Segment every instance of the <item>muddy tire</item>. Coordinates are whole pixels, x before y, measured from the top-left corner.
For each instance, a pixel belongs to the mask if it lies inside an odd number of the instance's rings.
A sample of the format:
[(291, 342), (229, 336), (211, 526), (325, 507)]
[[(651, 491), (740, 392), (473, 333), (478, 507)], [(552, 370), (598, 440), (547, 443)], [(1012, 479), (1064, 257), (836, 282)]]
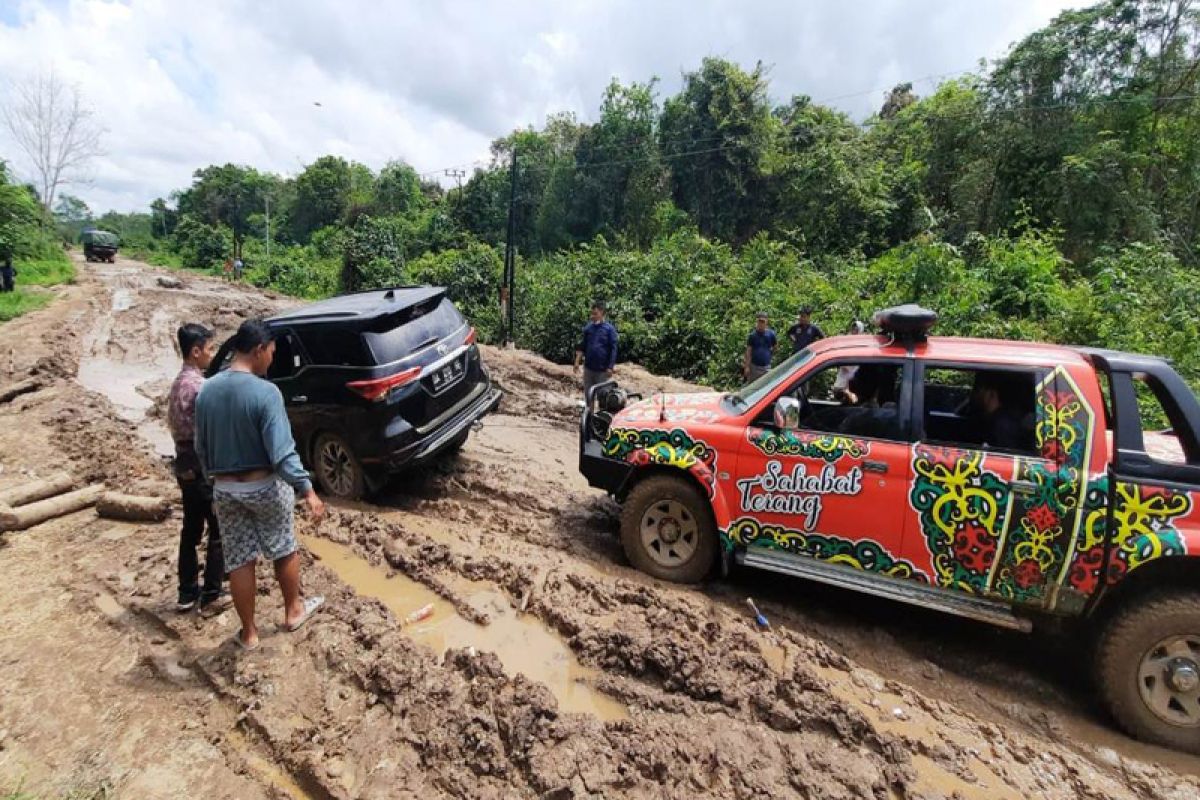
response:
[(623, 505), (620, 522), (622, 546), (630, 562), (640, 570), (658, 578), (680, 583), (697, 583), (711, 572), (718, 548), (716, 527), (708, 499), (687, 479), (666, 475), (657, 475), (646, 478), (634, 487)]
[(318, 436), (313, 447), (313, 471), (323, 494), (344, 499), (358, 499), (364, 496), (366, 485), (366, 481), (364, 471), (347, 442), (337, 434), (323, 433)]
[(1135, 738), (1200, 755), (1200, 593), (1180, 591), (1150, 596), (1116, 612), (1101, 632), (1097, 643), (1096, 660), (1097, 683), (1104, 702), (1119, 726)]

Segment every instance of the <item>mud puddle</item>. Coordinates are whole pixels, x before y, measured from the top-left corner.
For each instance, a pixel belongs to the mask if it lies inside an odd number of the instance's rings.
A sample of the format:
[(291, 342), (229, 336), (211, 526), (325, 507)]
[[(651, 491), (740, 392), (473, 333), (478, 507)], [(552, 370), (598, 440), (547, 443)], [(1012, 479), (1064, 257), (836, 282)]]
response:
[(630, 716), (625, 706), (595, 690), (586, 683), (599, 673), (580, 664), (563, 641), (532, 616), (518, 614), (504, 594), (488, 585), (464, 581), (459, 586), (470, 605), (488, 613), (492, 621), (487, 625), (478, 625), (458, 615), (450, 603), (423, 585), (401, 574), (389, 576), (343, 545), (322, 538), (302, 537), (305, 546), (359, 594), (381, 600), (400, 620), (428, 604), (433, 604), (433, 614), (424, 620), (403, 626), (406, 634), (441, 655), (449, 649), (472, 647), (479, 651), (494, 651), (508, 673), (518, 673), (545, 686), (555, 695), (561, 711), (592, 714), (603, 721), (625, 719)]

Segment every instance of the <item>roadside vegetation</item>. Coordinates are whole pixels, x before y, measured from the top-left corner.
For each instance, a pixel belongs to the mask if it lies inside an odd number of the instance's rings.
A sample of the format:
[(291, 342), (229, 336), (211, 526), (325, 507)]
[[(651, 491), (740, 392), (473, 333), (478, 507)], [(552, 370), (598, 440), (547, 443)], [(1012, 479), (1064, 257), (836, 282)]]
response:
[(0, 292), (0, 321), (6, 321), (46, 305), (52, 297), (44, 288), (72, 281), (74, 277), (74, 268), (64, 251), (51, 219), (44, 213), (33, 192), (29, 187), (12, 183), (4, 162), (0, 160), (0, 262), (8, 253), (12, 258), (16, 273), (16, 289), (12, 292)]
[(1164, 0), (1110, 0), (1083, 10), (1066, 12), (992, 63), (924, 90), (902, 83), (886, 94), (877, 113), (861, 123), (808, 96), (774, 97), (766, 68), (705, 58), (673, 96), (662, 97), (656, 81), (608, 86), (592, 123), (564, 114), (494, 141), (491, 159), (449, 190), (400, 161), (376, 171), (336, 156), (321, 157), (290, 178), (231, 164), (198, 168), (191, 184), (143, 213), (92, 219), (59, 205), (60, 225), (94, 222), (122, 235), (126, 252), (160, 264), (210, 270), (239, 253), (252, 283), (309, 299), (391, 283), (443, 283), (489, 341), (501, 335), (498, 295), (508, 220), (511, 163), (515, 152), (516, 343), (560, 362), (567, 360), (591, 299), (605, 298), (622, 333), (623, 355), (659, 372), (724, 386), (734, 383), (746, 333), (760, 308), (785, 328), (801, 305), (813, 305), (816, 320), (830, 334), (884, 306), (915, 301), (940, 311), (942, 333), (1049, 340), (1154, 352), (1171, 357), (1193, 383), (1200, 382), (1200, 274), (1200, 19), (1191, 4)]

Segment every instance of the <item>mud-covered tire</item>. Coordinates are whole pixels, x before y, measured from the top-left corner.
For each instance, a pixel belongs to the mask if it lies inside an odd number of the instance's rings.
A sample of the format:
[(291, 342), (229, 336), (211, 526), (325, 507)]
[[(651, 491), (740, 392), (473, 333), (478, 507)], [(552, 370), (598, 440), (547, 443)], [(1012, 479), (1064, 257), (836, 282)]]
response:
[[(1176, 692), (1165, 673), (1156, 666), (1175, 653), (1187, 653), (1179, 664), (1200, 663), (1200, 592), (1177, 591), (1151, 595), (1117, 611), (1100, 631), (1096, 646), (1096, 681), (1103, 701), (1119, 726), (1135, 738), (1200, 755), (1200, 690), (1187, 693)], [(1147, 698), (1171, 698), (1165, 705)], [(1161, 712), (1178, 716), (1174, 722), (1164, 718)], [(1190, 716), (1193, 721), (1185, 722), (1183, 716)]]
[(347, 442), (340, 436), (330, 433), (322, 433), (316, 438), (313, 448), (313, 472), (321, 489), (323, 494), (343, 499), (359, 499), (364, 496), (366, 489), (366, 478), (362, 467)]
[(629, 560), (638, 569), (655, 577), (679, 583), (695, 583), (704, 579), (712, 570), (718, 548), (716, 527), (708, 499), (691, 483), (684, 478), (667, 475), (653, 475), (638, 483), (629, 494), (623, 505), (620, 521), (622, 546)]

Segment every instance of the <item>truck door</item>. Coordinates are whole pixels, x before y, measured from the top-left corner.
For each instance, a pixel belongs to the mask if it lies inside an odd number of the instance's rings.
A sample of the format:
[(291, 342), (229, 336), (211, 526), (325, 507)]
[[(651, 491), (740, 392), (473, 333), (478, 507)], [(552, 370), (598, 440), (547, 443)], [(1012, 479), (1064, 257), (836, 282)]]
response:
[(909, 504), (913, 511), (906, 529), (904, 554), (926, 571), (932, 584), (1024, 604), (1044, 605), (1052, 593), (1048, 588), (1061, 580), (1069, 558), (1082, 498), (1089, 444), (1094, 428), (1089, 406), (1080, 403), (1078, 390), (1065, 371), (1044, 368), (990, 367), (923, 362), (917, 367), (914, 426), (917, 430)]
[(913, 577), (914, 567), (900, 558), (909, 476), (908, 420), (910, 415), (912, 362), (904, 359), (826, 361), (783, 393), (801, 400), (799, 427), (792, 430), (777, 427), (772, 406), (762, 410), (748, 426), (740, 443), (729, 535), (734, 544), (775, 549), (893, 577)]

